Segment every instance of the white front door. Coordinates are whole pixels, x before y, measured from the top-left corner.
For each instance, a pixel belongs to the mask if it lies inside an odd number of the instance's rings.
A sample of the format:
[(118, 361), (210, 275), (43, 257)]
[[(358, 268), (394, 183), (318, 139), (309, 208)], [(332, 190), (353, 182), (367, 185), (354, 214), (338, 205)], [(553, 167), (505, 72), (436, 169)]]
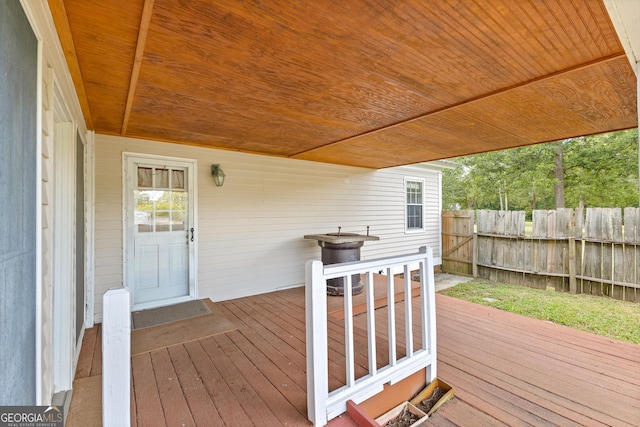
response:
[(171, 304), (195, 298), (195, 222), (194, 207), (195, 193), (194, 182), (195, 162), (153, 157), (142, 157), (131, 155), (125, 155), (127, 195), (126, 221), (127, 237), (127, 285), (132, 293), (133, 309), (142, 309)]

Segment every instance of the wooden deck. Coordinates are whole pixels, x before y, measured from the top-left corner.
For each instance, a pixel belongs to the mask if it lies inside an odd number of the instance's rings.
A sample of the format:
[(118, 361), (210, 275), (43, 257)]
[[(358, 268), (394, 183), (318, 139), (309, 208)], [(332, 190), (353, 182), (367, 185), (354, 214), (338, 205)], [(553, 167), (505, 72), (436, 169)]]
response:
[[(430, 425), (442, 426), (551, 425), (636, 426), (640, 424), (640, 346), (633, 345), (438, 295), (437, 301), (439, 377), (454, 386), (456, 397), (440, 409), (429, 421)], [(248, 426), (283, 426), (310, 425), (306, 418), (304, 289), (294, 289), (218, 303), (214, 305), (236, 325), (236, 329), (132, 356), (132, 426)], [(99, 425), (99, 412), (94, 401), (99, 400), (100, 364), (99, 326), (86, 332), (77, 372), (74, 395), (67, 425)], [(343, 354), (336, 318), (330, 342), (331, 386), (336, 388), (344, 380), (340, 364), (331, 355)], [(360, 358), (358, 363), (365, 364), (367, 358)]]

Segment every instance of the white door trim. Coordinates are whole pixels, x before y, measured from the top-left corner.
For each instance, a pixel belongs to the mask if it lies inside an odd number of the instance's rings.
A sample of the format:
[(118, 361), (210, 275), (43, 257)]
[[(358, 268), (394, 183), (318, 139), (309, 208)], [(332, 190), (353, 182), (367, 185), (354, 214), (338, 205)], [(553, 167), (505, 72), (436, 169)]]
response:
[[(131, 296), (131, 311), (158, 307), (197, 299), (198, 288), (197, 283), (197, 248), (198, 244), (197, 233), (198, 226), (197, 221), (197, 160), (190, 159), (138, 153), (122, 152), (122, 167), (123, 223), (123, 281), (124, 287), (129, 289)], [(190, 195), (190, 203), (189, 222), (196, 230), (194, 241), (190, 244), (189, 259), (189, 295), (162, 301), (139, 304), (135, 304), (135, 290), (133, 285), (134, 259), (135, 252), (134, 247), (133, 214), (133, 195), (128, 189), (133, 188), (132, 176), (129, 172), (137, 162), (165, 166), (187, 167), (188, 173), (187, 183)]]
[(75, 125), (71, 122), (55, 123), (54, 138), (54, 195), (53, 294), (53, 393), (72, 389), (75, 348), (75, 243), (74, 239), (75, 229)]

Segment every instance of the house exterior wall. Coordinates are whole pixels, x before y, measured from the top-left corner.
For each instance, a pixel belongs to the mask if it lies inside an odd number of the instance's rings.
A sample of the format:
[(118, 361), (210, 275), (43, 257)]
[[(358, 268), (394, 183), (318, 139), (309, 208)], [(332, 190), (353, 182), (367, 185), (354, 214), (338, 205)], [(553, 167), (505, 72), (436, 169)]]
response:
[[(440, 256), (440, 170), (419, 166), (409, 166), (380, 170), (375, 170), (310, 162), (112, 136), (96, 135), (95, 140), (95, 239), (95, 320), (100, 321), (102, 317), (101, 297), (109, 288), (123, 286), (123, 217), (122, 164), (123, 152), (159, 155), (197, 160), (197, 193), (198, 297), (225, 300), (304, 284), (304, 267), (307, 260), (320, 258), (320, 249), (316, 242), (303, 239), (303, 235), (336, 231), (340, 225), (344, 232), (366, 233), (366, 227), (370, 225), (370, 234), (381, 237), (379, 242), (366, 242), (362, 250), (362, 259), (400, 254), (415, 251), (422, 245), (433, 246), (436, 258)], [(425, 232), (405, 234), (405, 210), (404, 180), (406, 176), (425, 179)], [(223, 187), (215, 187), (210, 172), (211, 165), (220, 163), (227, 177)]]
[[(56, 345), (66, 347), (66, 342), (60, 339), (61, 335), (74, 336), (76, 325), (61, 325), (53, 320), (56, 314), (54, 299), (55, 288), (54, 275), (56, 254), (54, 248), (57, 237), (64, 236), (71, 240), (74, 252), (76, 239), (85, 239), (86, 254), (92, 254), (92, 229), (87, 226), (87, 236), (74, 236), (74, 229), (56, 229), (54, 211), (57, 203), (75, 195), (75, 181), (71, 183), (65, 194), (56, 194), (55, 170), (59, 159), (54, 158), (56, 130), (55, 124), (61, 121), (71, 122), (79, 135), (89, 138), (73, 83), (67, 67), (66, 60), (46, 0), (25, 0), (18, 2), (6, 2), (16, 8), (22, 7), (36, 40), (37, 52), (36, 72), (31, 77), (38, 96), (30, 101), (38, 118), (33, 126), (36, 140), (32, 166), (27, 162), (11, 162), (33, 172), (37, 183), (35, 193), (28, 196), (30, 200), (30, 213), (37, 217), (32, 231), (35, 235), (36, 261), (31, 270), (36, 279), (35, 295), (31, 300), (34, 305), (26, 306), (28, 313), (21, 322), (27, 322), (29, 315), (35, 322), (35, 349), (21, 353), (14, 351), (26, 360), (30, 354), (35, 360), (35, 369), (32, 369), (33, 378), (22, 378), (35, 386), (35, 405), (50, 405), (56, 389), (55, 377), (65, 373), (72, 378), (78, 353), (62, 361), (54, 356)], [(85, 221), (92, 218), (91, 198), (85, 206)], [(61, 117), (56, 111), (56, 99), (64, 105), (65, 117)], [(0, 86), (13, 88), (4, 81), (5, 75), (0, 73)], [(93, 175), (89, 166), (85, 178)], [(68, 347), (68, 353), (79, 350)], [(92, 280), (90, 273), (86, 280)], [(70, 276), (76, 281), (73, 272)], [(74, 150), (69, 154), (73, 158)], [(12, 404), (18, 403), (15, 399)]]

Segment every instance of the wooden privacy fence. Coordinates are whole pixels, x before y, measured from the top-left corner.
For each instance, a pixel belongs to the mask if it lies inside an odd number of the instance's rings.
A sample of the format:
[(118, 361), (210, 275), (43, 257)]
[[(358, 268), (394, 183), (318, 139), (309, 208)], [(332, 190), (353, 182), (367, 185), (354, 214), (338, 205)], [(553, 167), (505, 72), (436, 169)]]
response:
[[(460, 266), (464, 264), (473, 275), (490, 280), (539, 288), (554, 287), (558, 291), (604, 295), (623, 300), (640, 302), (640, 208), (589, 208), (581, 209), (537, 210), (533, 212), (532, 222), (529, 229), (526, 224), (524, 211), (493, 211), (481, 210), (476, 212), (475, 233), (469, 233), (472, 237), (461, 237), (460, 229), (448, 229), (449, 217), (469, 218), (473, 221), (474, 211), (443, 211), (443, 271), (459, 274), (464, 272)], [(466, 239), (471, 247), (461, 251), (462, 241)], [(473, 222), (464, 226), (473, 230)]]

